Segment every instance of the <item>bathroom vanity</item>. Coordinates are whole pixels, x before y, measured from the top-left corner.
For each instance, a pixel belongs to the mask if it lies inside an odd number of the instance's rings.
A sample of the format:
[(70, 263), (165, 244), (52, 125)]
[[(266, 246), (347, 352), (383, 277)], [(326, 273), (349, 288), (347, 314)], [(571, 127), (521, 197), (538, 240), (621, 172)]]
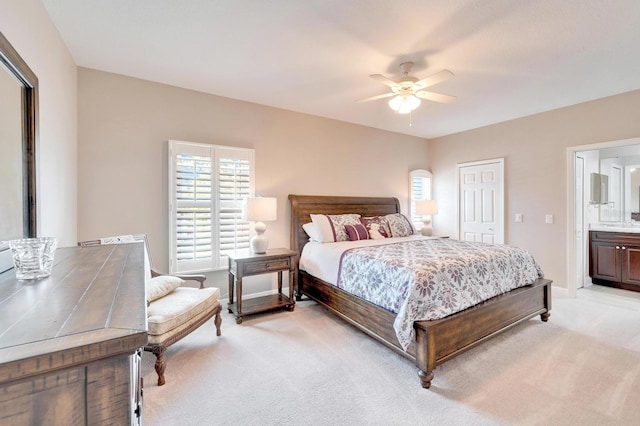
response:
[(640, 291), (640, 228), (611, 227), (607, 226), (605, 230), (593, 229), (589, 231), (589, 273), (593, 283), (613, 287), (636, 291)]

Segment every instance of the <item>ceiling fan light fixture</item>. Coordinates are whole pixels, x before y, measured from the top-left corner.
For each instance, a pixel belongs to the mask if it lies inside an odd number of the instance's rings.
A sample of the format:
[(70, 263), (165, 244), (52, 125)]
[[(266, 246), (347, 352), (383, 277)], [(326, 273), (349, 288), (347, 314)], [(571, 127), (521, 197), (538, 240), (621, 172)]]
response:
[(412, 94), (410, 95), (399, 95), (392, 98), (388, 103), (390, 108), (399, 114), (407, 114), (414, 110), (421, 104), (421, 100)]

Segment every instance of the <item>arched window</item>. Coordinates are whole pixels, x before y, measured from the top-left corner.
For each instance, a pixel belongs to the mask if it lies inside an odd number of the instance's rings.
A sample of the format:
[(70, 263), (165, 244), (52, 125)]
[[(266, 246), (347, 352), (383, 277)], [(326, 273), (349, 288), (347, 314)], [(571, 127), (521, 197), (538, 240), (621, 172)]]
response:
[(421, 215), (416, 215), (415, 210), (415, 202), (421, 200), (430, 200), (432, 195), (432, 173), (424, 169), (418, 169), (410, 172), (409, 176), (410, 194), (410, 207), (411, 219), (416, 229), (421, 229), (423, 225), (423, 220)]

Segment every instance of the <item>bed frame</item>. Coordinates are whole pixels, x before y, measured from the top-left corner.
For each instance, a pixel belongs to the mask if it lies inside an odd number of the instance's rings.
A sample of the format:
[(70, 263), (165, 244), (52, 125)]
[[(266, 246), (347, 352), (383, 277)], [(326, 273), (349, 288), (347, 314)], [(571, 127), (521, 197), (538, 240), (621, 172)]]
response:
[[(551, 302), (551, 280), (538, 279), (526, 287), (515, 289), (460, 312), (438, 320), (414, 322), (415, 339), (406, 352), (400, 346), (393, 328), (395, 314), (348, 293), (301, 270), (298, 277), (297, 300), (306, 295), (359, 329), (398, 353), (414, 361), (423, 387), (429, 388), (437, 366), (472, 348), (497, 334), (537, 315), (546, 322), (550, 316)], [(358, 213), (364, 216), (373, 216), (401, 212), (398, 198), (314, 196), (289, 195), (291, 207), (291, 227), (290, 237), (291, 249), (300, 252), (309, 239), (301, 226), (311, 221), (310, 214), (335, 214)]]

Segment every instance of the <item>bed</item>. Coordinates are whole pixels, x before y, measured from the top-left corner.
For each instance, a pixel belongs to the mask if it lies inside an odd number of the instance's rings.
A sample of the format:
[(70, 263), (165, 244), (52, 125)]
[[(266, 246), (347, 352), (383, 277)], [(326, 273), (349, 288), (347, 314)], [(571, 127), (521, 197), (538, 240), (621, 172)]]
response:
[[(434, 377), (434, 371), (437, 366), (474, 347), (499, 333), (540, 314), (541, 321), (547, 321), (550, 315), (551, 303), (551, 280), (540, 278), (534, 280), (524, 287), (514, 289), (459, 312), (437, 320), (413, 322), (413, 340), (405, 351), (399, 341), (393, 326), (396, 314), (351, 294), (336, 286), (313, 276), (300, 269), (296, 293), (299, 301), (305, 295), (399, 354), (414, 361), (419, 370), (418, 374), (423, 388), (429, 388)], [(290, 237), (291, 248), (301, 253), (309, 238), (302, 226), (311, 221), (310, 214), (326, 214), (330, 215), (356, 213), (365, 216), (375, 216), (401, 212), (398, 198), (374, 197), (350, 197), (289, 195), (291, 207), (291, 220)]]

